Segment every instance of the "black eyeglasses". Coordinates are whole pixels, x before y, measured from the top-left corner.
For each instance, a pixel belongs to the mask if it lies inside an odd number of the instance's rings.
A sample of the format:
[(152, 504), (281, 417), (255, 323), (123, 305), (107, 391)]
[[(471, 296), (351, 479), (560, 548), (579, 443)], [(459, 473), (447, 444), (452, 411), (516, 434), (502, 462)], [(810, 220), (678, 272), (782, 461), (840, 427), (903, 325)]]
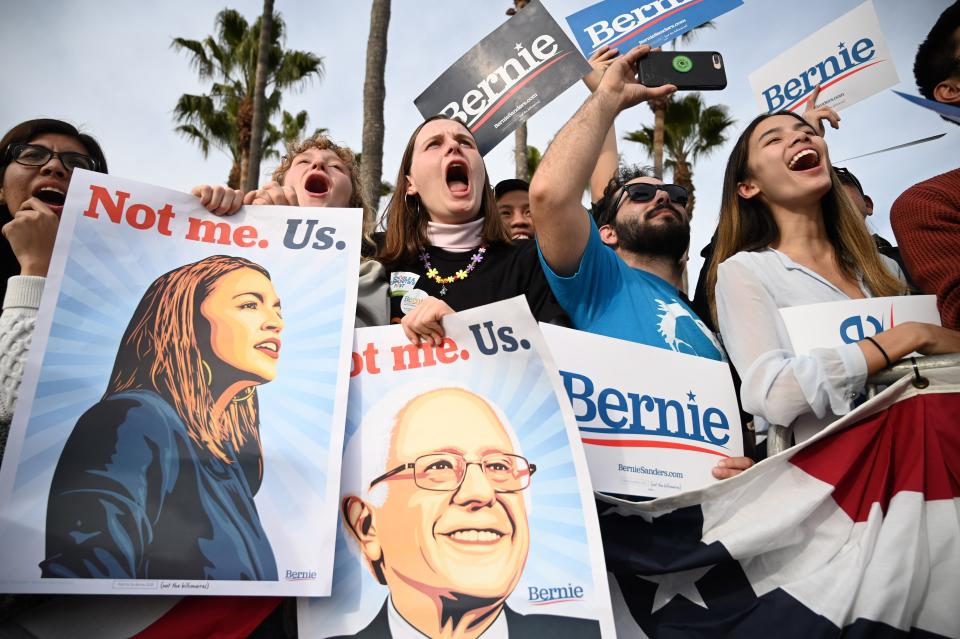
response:
[(59, 158), (61, 163), (69, 172), (77, 168), (94, 171), (98, 170), (98, 162), (93, 158), (78, 152), (55, 152), (43, 146), (32, 144), (15, 144), (10, 147), (9, 153), (12, 160), (22, 165), (31, 166), (43, 166), (54, 157)]
[(437, 453), (420, 456), (413, 462), (399, 465), (373, 480), (369, 485), (371, 489), (377, 484), (408, 469), (414, 469), (413, 478), (416, 486), (422, 489), (434, 491), (456, 491), (464, 480), (468, 466), (475, 463), (480, 466), (484, 475), (497, 493), (508, 493), (521, 491), (530, 485), (531, 477), (536, 470), (536, 465), (530, 463), (522, 456), (504, 453), (497, 453), (486, 455), (478, 462), (467, 462), (462, 455), (454, 453)]
[(635, 183), (625, 185), (616, 205), (614, 211), (618, 210), (624, 198), (628, 197), (635, 202), (648, 202), (654, 199), (658, 190), (666, 193), (670, 201), (681, 206), (686, 206), (689, 199), (689, 193), (686, 188), (673, 184), (664, 184)]

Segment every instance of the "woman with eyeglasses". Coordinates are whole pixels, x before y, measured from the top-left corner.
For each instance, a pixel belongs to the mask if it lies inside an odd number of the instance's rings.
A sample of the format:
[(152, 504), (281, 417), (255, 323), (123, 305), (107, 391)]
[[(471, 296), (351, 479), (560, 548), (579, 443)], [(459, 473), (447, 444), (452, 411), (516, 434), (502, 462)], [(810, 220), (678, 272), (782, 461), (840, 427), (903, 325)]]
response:
[(859, 342), (838, 347), (817, 349), (806, 355), (795, 354), (778, 309), (792, 306), (904, 294), (907, 286), (895, 262), (879, 254), (859, 213), (845, 192), (830, 162), (822, 132), (793, 112), (760, 115), (750, 123), (736, 143), (726, 166), (715, 250), (707, 275), (707, 297), (731, 359), (742, 378), (741, 397), (744, 409), (754, 415), (758, 433), (773, 424), (791, 427), (797, 442), (805, 440), (851, 409), (852, 402), (863, 389), (868, 376), (915, 351), (925, 354), (960, 352), (960, 332), (918, 322), (905, 322)]
[(103, 152), (94, 138), (62, 120), (36, 119), (21, 123), (6, 133), (0, 141), (0, 223), (5, 241), (0, 241), (0, 296), (3, 300), (3, 312), (0, 318), (0, 456), (3, 450), (23, 367), (34, 327), (40, 299), (67, 190), (73, 170), (77, 168), (107, 173), (107, 166)]

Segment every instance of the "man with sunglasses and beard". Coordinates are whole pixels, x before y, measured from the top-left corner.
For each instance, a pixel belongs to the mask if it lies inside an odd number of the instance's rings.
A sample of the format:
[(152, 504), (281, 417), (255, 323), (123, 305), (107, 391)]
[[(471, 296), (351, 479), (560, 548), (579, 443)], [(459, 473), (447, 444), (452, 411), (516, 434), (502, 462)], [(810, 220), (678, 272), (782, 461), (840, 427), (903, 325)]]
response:
[(691, 238), (687, 210), (688, 192), (682, 187), (666, 183), (644, 170), (623, 168), (609, 183), (594, 211), (593, 221), (581, 205), (582, 185), (586, 184), (597, 161), (605, 135), (620, 112), (650, 98), (662, 98), (676, 91), (672, 85), (648, 89), (636, 80), (635, 64), (650, 48), (641, 45), (613, 62), (606, 70), (597, 89), (558, 134), (543, 159), (530, 186), (530, 200), (544, 270), (552, 290), (577, 329), (717, 360), (725, 359), (719, 344), (679, 292), (683, 258)]
[[(677, 89), (671, 85), (648, 89), (636, 79), (636, 63), (651, 49), (643, 44), (617, 59), (605, 71), (598, 87), (554, 139), (531, 182), (529, 194), (543, 270), (558, 302), (568, 315), (576, 329), (724, 362), (725, 356), (716, 337), (690, 307), (688, 300), (679, 291), (683, 268), (682, 260), (690, 241), (690, 219), (686, 209), (689, 194), (682, 186), (667, 184), (647, 171), (634, 168), (621, 169), (607, 186), (591, 217), (581, 205), (582, 188), (597, 165), (603, 142), (618, 113), (651, 98), (665, 98)], [(737, 474), (754, 463), (748, 457), (724, 458), (712, 472), (719, 480)]]

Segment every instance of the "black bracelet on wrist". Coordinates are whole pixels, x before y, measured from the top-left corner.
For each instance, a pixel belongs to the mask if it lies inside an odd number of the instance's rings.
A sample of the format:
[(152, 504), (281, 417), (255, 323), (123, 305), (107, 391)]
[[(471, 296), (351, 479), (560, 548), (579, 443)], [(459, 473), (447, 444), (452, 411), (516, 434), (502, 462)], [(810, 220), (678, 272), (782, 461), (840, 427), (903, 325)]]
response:
[(880, 352), (884, 358), (886, 363), (886, 367), (890, 367), (892, 363), (887, 353), (876, 340), (871, 337), (866, 337), (864, 338), (874, 345)]

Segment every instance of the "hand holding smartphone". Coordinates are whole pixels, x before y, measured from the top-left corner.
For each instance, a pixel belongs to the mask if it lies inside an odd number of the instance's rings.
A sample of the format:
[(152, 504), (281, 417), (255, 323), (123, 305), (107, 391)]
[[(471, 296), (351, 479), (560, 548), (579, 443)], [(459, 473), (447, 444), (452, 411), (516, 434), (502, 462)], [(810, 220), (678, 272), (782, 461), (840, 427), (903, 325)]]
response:
[(648, 87), (657, 87), (672, 83), (679, 90), (723, 90), (727, 84), (723, 59), (719, 53), (714, 51), (691, 51), (687, 52), (667, 51), (653, 51), (639, 60), (637, 71), (640, 83)]

